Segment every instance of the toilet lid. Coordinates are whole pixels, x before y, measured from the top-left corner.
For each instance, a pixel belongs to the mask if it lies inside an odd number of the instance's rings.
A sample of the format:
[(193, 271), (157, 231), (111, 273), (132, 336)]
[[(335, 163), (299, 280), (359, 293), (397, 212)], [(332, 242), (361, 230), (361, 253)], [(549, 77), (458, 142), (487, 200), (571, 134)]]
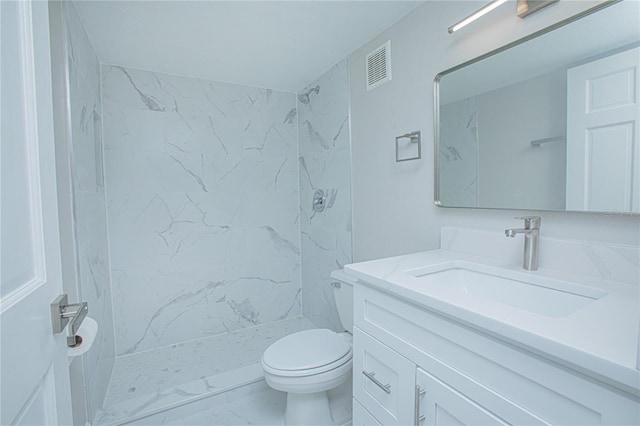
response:
[(350, 352), (351, 346), (334, 332), (327, 329), (314, 329), (295, 333), (285, 337), (272, 344), (265, 352), (263, 356), (263, 363), (267, 366), (279, 370), (293, 371), (298, 370), (306, 370), (321, 367), (333, 363), (342, 358)]

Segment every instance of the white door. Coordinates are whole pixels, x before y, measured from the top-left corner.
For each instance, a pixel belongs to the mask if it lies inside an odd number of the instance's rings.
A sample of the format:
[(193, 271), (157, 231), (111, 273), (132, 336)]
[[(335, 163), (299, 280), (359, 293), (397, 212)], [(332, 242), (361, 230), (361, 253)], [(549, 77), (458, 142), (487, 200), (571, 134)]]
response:
[(71, 410), (65, 334), (52, 335), (50, 304), (62, 290), (56, 195), (48, 19), (48, 4), (43, 1), (2, 1), (0, 5), (0, 136), (1, 140), (0, 159), (0, 238), (1, 242), (0, 285), (0, 424), (37, 425), (71, 424)]
[(572, 68), (567, 71), (567, 179), (566, 210), (625, 212), (640, 212), (640, 148), (638, 140), (640, 136), (640, 109), (639, 105), (640, 89), (640, 48), (635, 48)]

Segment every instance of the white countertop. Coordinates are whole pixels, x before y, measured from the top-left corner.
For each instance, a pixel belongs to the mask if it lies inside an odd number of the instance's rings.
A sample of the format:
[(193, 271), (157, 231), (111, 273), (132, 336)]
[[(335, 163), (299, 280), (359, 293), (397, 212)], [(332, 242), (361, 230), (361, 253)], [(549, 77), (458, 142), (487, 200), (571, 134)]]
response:
[[(501, 338), (528, 350), (634, 394), (640, 395), (640, 372), (637, 367), (640, 310), (639, 293), (637, 285), (540, 267), (537, 271), (524, 271), (521, 266), (510, 262), (447, 250), (436, 250), (346, 265), (344, 272), (361, 283), (397, 296), (417, 305), (453, 318), (480, 330)], [(463, 261), (491, 266), (545, 278), (572, 282), (587, 287), (593, 287), (603, 291), (607, 294), (566, 317), (554, 318), (533, 313), (497, 302), (442, 287), (430, 287), (426, 289), (423, 281), (404, 272), (412, 269), (438, 265), (452, 261)]]

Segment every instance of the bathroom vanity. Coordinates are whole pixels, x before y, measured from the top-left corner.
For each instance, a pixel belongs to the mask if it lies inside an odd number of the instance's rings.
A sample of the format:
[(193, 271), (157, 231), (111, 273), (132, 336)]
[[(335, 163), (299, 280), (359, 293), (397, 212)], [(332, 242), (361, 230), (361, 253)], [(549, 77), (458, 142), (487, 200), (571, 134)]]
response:
[[(511, 424), (640, 425), (640, 297), (640, 251), (639, 247), (542, 238), (539, 217), (524, 217), (525, 228), (488, 231), (442, 228), (441, 249), (345, 266), (344, 271), (354, 281), (353, 424), (412, 425)], [(637, 24), (638, 2), (601, 2), (597, 7), (438, 74), (435, 79), (435, 203), (444, 207), (604, 212), (636, 216), (640, 210), (631, 182), (637, 182), (640, 159), (637, 148), (638, 91), (640, 36)]]
[(497, 233), (445, 228), (441, 231), (443, 249), (345, 266), (345, 271), (355, 282), (353, 381), (354, 403), (353, 425), (374, 424), (545, 424), (616, 425), (640, 423), (640, 373), (638, 369), (638, 248), (541, 238), (540, 269), (535, 272), (523, 271), (520, 260), (522, 244)]

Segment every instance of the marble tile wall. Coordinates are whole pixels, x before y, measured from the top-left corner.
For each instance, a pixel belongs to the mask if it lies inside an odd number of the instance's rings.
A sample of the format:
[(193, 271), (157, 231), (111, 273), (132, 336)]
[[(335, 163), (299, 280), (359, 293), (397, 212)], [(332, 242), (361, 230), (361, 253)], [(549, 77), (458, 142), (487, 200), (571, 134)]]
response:
[(100, 64), (71, 1), (62, 4), (64, 27), (63, 31), (68, 75), (69, 116), (70, 135), (69, 152), (73, 190), (75, 247), (76, 253), (76, 271), (79, 299), (89, 303), (89, 315), (99, 323), (99, 330), (94, 345), (83, 357), (87, 415), (90, 420), (102, 405), (107, 389), (115, 356), (115, 346), (113, 325), (105, 190), (103, 174), (102, 117), (100, 79)]
[[(300, 218), (302, 273), (302, 306), (304, 315), (318, 326), (342, 331), (337, 312), (329, 273), (352, 261), (351, 220), (351, 156), (348, 87), (348, 60), (344, 59), (298, 93), (298, 138), (299, 142)], [(327, 194), (325, 211), (315, 213), (312, 208), (313, 194), (319, 188)]]
[(103, 65), (102, 74), (104, 121), (105, 163), (117, 354), (122, 355), (301, 315), (300, 241), (295, 94)]
[(440, 107), (440, 138), (441, 142), (438, 154), (438, 158), (440, 173), (440, 202), (445, 206), (476, 206), (478, 199), (478, 149), (476, 96), (456, 101)]

